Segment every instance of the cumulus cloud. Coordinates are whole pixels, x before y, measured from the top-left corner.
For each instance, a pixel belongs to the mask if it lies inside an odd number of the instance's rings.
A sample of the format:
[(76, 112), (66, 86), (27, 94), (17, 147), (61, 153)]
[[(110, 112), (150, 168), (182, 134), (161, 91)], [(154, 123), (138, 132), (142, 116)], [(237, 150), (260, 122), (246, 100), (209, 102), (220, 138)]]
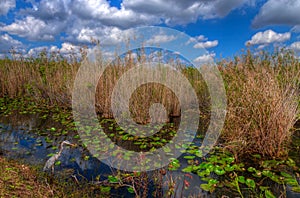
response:
[(80, 53), (80, 51), (81, 47), (76, 45), (74, 45), (70, 43), (63, 43), (61, 49), (60, 47), (60, 52), (63, 54)]
[(218, 40), (208, 41), (208, 38), (203, 35), (199, 35), (199, 36), (192, 37), (184, 44), (188, 45), (192, 43), (193, 45), (194, 43), (193, 47), (197, 49), (201, 48), (205, 48), (206, 49), (214, 47), (218, 45), (219, 44)]
[(291, 49), (298, 53), (300, 52), (300, 41), (298, 41), (293, 43), (290, 45), (290, 47)]
[(0, 15), (5, 15), (10, 11), (8, 10), (12, 9), (16, 7), (16, 1), (14, 0), (1, 0), (0, 3)]
[(29, 14), (35, 17), (46, 21), (53, 20), (67, 20), (68, 16), (72, 13), (71, 12), (69, 9), (69, 5), (71, 2), (71, 0), (41, 0), (41, 1), (35, 4), (33, 9), (27, 9), (24, 11), (23, 9), (23, 13)]
[(52, 23), (47, 23), (39, 19), (37, 19), (31, 16), (29, 16), (22, 20), (17, 20), (13, 23), (12, 24), (1, 27), (0, 28), (1, 31), (5, 31), (11, 34), (27, 38), (27, 39), (32, 41), (41, 40), (47, 41), (54, 40), (54, 36), (59, 33), (61, 29), (59, 25), (61, 25), (59, 23), (51, 24)]
[(244, 44), (246, 45), (250, 44), (251, 45), (258, 45), (265, 46), (272, 43), (278, 43), (286, 41), (290, 39), (291, 38), (291, 34), (290, 32), (282, 33), (277, 33), (272, 30), (267, 30), (263, 32), (259, 32), (252, 36), (251, 40), (249, 40)]
[[(104, 26), (100, 24), (98, 27), (78, 26), (72, 28), (71, 27), (69, 32), (68, 30), (68, 36), (64, 40), (72, 43), (83, 44), (89, 44), (92, 42), (96, 41), (100, 41), (100, 45), (105, 46), (115, 46), (127, 40), (130, 36), (126, 34), (130, 34), (130, 30), (125, 31), (115, 27)], [(132, 36), (135, 33), (131, 33)]]
[(148, 44), (153, 45), (157, 44), (170, 42), (176, 39), (176, 36), (172, 35), (158, 34), (160, 35), (156, 35), (152, 37), (152, 38), (145, 42)]
[(214, 62), (214, 57), (217, 55), (214, 53), (208, 53), (210, 54), (205, 54), (198, 57), (193, 60), (195, 63), (199, 65), (204, 64), (210, 64)]
[(126, 8), (123, 6), (119, 9), (115, 7), (111, 7), (107, 0), (75, 0), (69, 5), (71, 12), (81, 19), (90, 20), (96, 20), (103, 25), (112, 26), (118, 27), (124, 29), (141, 25), (145, 25), (156, 24), (160, 22), (160, 21), (156, 16), (152, 16), (144, 13), (138, 13)]
[(23, 45), (20, 41), (13, 39), (10, 35), (6, 34), (2, 34), (4, 35), (0, 35), (0, 44), (1, 46), (0, 53), (7, 53), (10, 49), (14, 48), (14, 50), (20, 51), (20, 50), (23, 46)]
[(30, 49), (25, 56), (26, 57), (35, 57), (39, 55), (40, 53), (44, 51), (48, 53), (58, 53), (64, 57), (68, 59), (69, 58), (72, 56), (72, 57), (79, 58), (81, 57), (81, 46), (74, 45), (70, 43), (65, 42), (64, 44), (63, 42), (60, 48), (56, 46), (50, 45), (52, 46), (43, 46), (35, 47)]
[(191, 43), (201, 42), (206, 41), (209, 39), (207, 38), (203, 35), (198, 35), (200, 36), (191, 37), (186, 43), (186, 45), (189, 45)]
[(28, 51), (27, 55), (24, 56), (26, 57), (35, 57), (40, 54), (40, 53), (44, 51), (48, 52), (49, 47), (47, 46), (39, 46), (41, 47), (36, 47), (32, 48)]
[(73, 0), (72, 4), (69, 6), (72, 11), (72, 13), (80, 17), (80, 18), (91, 19), (100, 17), (104, 15), (108, 15), (111, 14), (112, 10), (117, 10), (115, 9), (110, 7), (109, 3), (105, 0)]
[(300, 1), (298, 0), (268, 0), (261, 8), (258, 14), (254, 19), (252, 23), (253, 27), (257, 28), (269, 25), (279, 25), (283, 24), (294, 25), (299, 25), (300, 23)]
[[(27, 39), (33, 41), (41, 40), (42, 41), (52, 40), (58, 37), (62, 33), (65, 35), (63, 41), (79, 43), (90, 43), (92, 38), (107, 41), (109, 37), (114, 35), (114, 32), (106, 33), (110, 31), (121, 31), (126, 29), (143, 25), (156, 25), (164, 23), (170, 25), (186, 24), (197, 21), (199, 19), (207, 19), (224, 17), (233, 10), (247, 4), (251, 5), (253, 0), (226, 0), (226, 3), (222, 0), (187, 0), (183, 1), (171, 0), (123, 0), (119, 8), (111, 6), (108, 0), (45, 0), (37, 1), (31, 0), (32, 7), (22, 9), (19, 16), (24, 16), (11, 23), (0, 27), (0, 31), (4, 31), (10, 34), (16, 35)], [(116, 42), (119, 38), (112, 38), (112, 42)], [(3, 0), (0, 2), (14, 2), (14, 1)], [(12, 7), (16, 5), (8, 4)], [(169, 8), (172, 4), (172, 9)]]
[(197, 48), (204, 48), (206, 49), (214, 47), (218, 45), (218, 40), (213, 40), (215, 41), (211, 41), (199, 42), (197, 43), (192, 47)]
[[(200, 18), (206, 19), (223, 17), (233, 10), (243, 5), (253, 1), (245, 0), (225, 0), (227, 1), (219, 0), (209, 0), (211, 1), (203, 0), (187, 0), (183, 1), (173, 0), (150, 0), (146, 1), (142, 0), (123, 0), (122, 6), (126, 9), (130, 9), (137, 13), (145, 13), (156, 16), (164, 20), (165, 24), (185, 24), (196, 21)], [(170, 5), (173, 7), (170, 9)]]

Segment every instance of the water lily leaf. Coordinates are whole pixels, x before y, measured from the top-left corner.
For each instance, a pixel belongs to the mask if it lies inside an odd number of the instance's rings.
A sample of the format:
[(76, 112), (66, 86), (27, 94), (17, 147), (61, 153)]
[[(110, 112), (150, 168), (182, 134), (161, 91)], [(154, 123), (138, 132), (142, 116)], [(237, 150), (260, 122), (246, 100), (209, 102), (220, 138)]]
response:
[(128, 192), (130, 193), (134, 193), (134, 189), (132, 187), (128, 187), (130, 188), (127, 188)]
[(123, 136), (122, 135), (122, 140), (128, 140), (129, 136), (128, 138), (128, 134), (127, 134)]
[(262, 173), (264, 176), (271, 177), (273, 174), (268, 170), (263, 170)]
[(215, 179), (210, 179), (208, 182), (208, 184), (213, 185), (219, 183), (219, 181)]
[(51, 153), (46, 156), (48, 157), (53, 157), (51, 156), (55, 155), (55, 153)]
[(108, 177), (109, 182), (112, 183), (118, 183), (119, 181), (119, 179), (117, 177), (110, 175)]
[(193, 166), (188, 166), (185, 168), (181, 170), (184, 172), (192, 172), (193, 168)]
[(248, 172), (256, 172), (256, 169), (252, 167), (250, 167), (246, 170), (248, 170)]
[(185, 159), (191, 160), (195, 158), (195, 156), (184, 156)]
[(246, 181), (245, 182), (245, 177), (243, 176), (238, 176), (238, 182), (243, 183), (243, 185)]
[(235, 167), (236, 166), (231, 166), (228, 164), (227, 164), (224, 169), (226, 170), (224, 171), (231, 172), (229, 171), (234, 171)]
[(216, 188), (212, 185), (206, 184), (201, 184), (200, 186), (203, 190), (211, 192)]
[(111, 188), (112, 187), (106, 186), (100, 186), (100, 188), (101, 192), (106, 193), (110, 192)]
[(226, 171), (220, 167), (218, 166), (217, 166), (214, 168), (214, 172), (218, 175), (222, 175), (226, 173)]
[(276, 198), (271, 191), (267, 190), (263, 191), (265, 192), (265, 197), (268, 198)]
[(61, 164), (61, 160), (60, 162), (59, 160), (55, 162), (56, 167), (57, 166)]
[(252, 188), (253, 190), (256, 186), (255, 181), (251, 179), (247, 178), (249, 179), (246, 179), (246, 184), (247, 186)]

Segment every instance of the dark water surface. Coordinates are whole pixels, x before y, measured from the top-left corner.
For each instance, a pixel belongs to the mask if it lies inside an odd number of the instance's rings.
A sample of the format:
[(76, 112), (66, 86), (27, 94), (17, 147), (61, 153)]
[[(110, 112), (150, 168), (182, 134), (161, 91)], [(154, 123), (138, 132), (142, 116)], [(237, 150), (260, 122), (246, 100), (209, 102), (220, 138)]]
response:
[[(52, 132), (55, 130), (60, 130), (63, 126), (49, 119), (41, 119), (37, 114), (33, 115), (25, 115), (15, 114), (17, 115), (4, 116), (0, 117), (0, 154), (8, 158), (16, 160), (40, 167), (41, 172), (45, 163), (50, 156), (49, 154), (54, 154), (59, 150), (59, 146), (62, 141), (67, 140), (75, 144), (80, 145), (80, 139), (75, 131), (68, 131), (64, 134)], [(55, 166), (55, 174), (68, 170), (79, 180), (94, 182), (96, 180), (106, 180), (109, 175), (113, 174), (116, 170), (103, 163), (91, 155), (88, 150), (80, 146), (74, 147), (65, 146), (65, 147), (59, 159), (61, 163)], [(207, 193), (201, 190), (200, 184), (204, 182), (200, 180), (199, 176), (191, 174), (188, 175), (179, 170), (169, 172), (160, 178), (162, 185), (160, 194), (165, 197), (169, 189), (168, 183), (173, 180), (176, 184), (175, 189), (177, 198), (178, 197), (193, 195), (208, 197)], [(126, 197), (134, 197), (134, 194), (128, 193), (126, 188), (117, 190), (114, 194), (121, 194)], [(187, 160), (180, 156), (179, 160), (182, 168), (187, 167)], [(190, 186), (188, 189), (184, 189), (184, 182), (185, 180), (189, 182)], [(150, 180), (149, 184), (150, 191), (154, 191), (154, 185)], [(147, 175), (156, 177), (154, 171), (149, 171)], [(150, 192), (148, 196), (152, 197)]]
[[(65, 140), (68, 140), (72, 143), (80, 145), (80, 139), (75, 131), (69, 131), (61, 132), (63, 126), (49, 119), (41, 119), (37, 114), (33, 115), (18, 115), (4, 116), (0, 117), (0, 154), (8, 158), (18, 160), (36, 166), (40, 167), (41, 171), (50, 154), (54, 154), (58, 151), (60, 143)], [(94, 182), (97, 178), (101, 181), (106, 180), (109, 175), (113, 174), (116, 170), (103, 163), (96, 158), (91, 156), (88, 150), (80, 146), (74, 148), (66, 146), (59, 160), (61, 164), (55, 166), (55, 174), (68, 170), (79, 180)], [(186, 160), (181, 156), (179, 159), (181, 166), (179, 170), (169, 172), (160, 178), (162, 184), (160, 193), (163, 197), (167, 196), (170, 181), (175, 181), (175, 185), (176, 197), (186, 197), (190, 196), (201, 197), (215, 197), (215, 196), (202, 191), (199, 185), (203, 183), (198, 175), (184, 173), (180, 170), (188, 165)], [(290, 154), (299, 166), (300, 165), (299, 152), (299, 148), (300, 132), (296, 132), (294, 143), (298, 149), (293, 149)], [(115, 196), (120, 195), (127, 197), (134, 197), (134, 194), (128, 193), (127, 189), (121, 188), (114, 192)], [(288, 197), (300, 197), (300, 195), (292, 192), (287, 187), (287, 193)], [(149, 185), (150, 192), (154, 190), (154, 184), (150, 180)], [(187, 181), (191, 187), (185, 189), (183, 183)], [(146, 173), (150, 176), (156, 175), (154, 171)], [(148, 197), (152, 197), (151, 192)], [(199, 142), (195, 144), (201, 144)]]

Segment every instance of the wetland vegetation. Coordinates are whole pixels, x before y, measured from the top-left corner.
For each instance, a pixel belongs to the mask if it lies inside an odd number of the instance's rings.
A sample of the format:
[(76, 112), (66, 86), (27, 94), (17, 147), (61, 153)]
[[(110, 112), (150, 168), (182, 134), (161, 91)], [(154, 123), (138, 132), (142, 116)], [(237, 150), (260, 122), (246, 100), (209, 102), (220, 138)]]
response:
[[(105, 172), (84, 174), (80, 172), (64, 172), (64, 161), (55, 162), (59, 173), (54, 175), (41, 173), (42, 166), (51, 153), (46, 154), (39, 163), (29, 165), (24, 161), (16, 162), (11, 160), (6, 150), (1, 147), (2, 151), (0, 170), (1, 174), (0, 187), (1, 196), (29, 196), (33, 194), (42, 197), (96, 197), (108, 196), (117, 197), (120, 193), (125, 196), (150, 197), (206, 196), (219, 197), (225, 196), (234, 197), (283, 197), (300, 195), (300, 155), (299, 114), (300, 62), (291, 51), (282, 50), (271, 53), (264, 52), (254, 55), (250, 50), (232, 60), (220, 60), (217, 65), (223, 78), (227, 95), (227, 114), (224, 126), (216, 146), (207, 156), (203, 156), (199, 149), (209, 123), (210, 116), (210, 99), (206, 85), (197, 69), (182, 64), (174, 59), (167, 61), (187, 78), (195, 90), (199, 100), (199, 128), (194, 142), (189, 145), (175, 145), (182, 149), (182, 157), (171, 160), (169, 165), (156, 171), (146, 172), (126, 172), (107, 167)], [(0, 60), (0, 112), (2, 127), (1, 134), (12, 129), (4, 128), (9, 123), (12, 128), (22, 125), (21, 116), (29, 116), (28, 120), (34, 120), (33, 128), (27, 124), (26, 130), (35, 135), (35, 146), (46, 145), (52, 149), (52, 156), (58, 148), (57, 145), (66, 138), (81, 147), (79, 161), (87, 163), (95, 157), (88, 154), (77, 132), (72, 116), (71, 104), (73, 83), (81, 61), (71, 57), (68, 61), (57, 54), (49, 54), (45, 51), (35, 58), (16, 58)], [(132, 96), (130, 102), (132, 116), (136, 122), (143, 124), (149, 122), (150, 116), (148, 110), (153, 103), (160, 103), (165, 106), (169, 121), (159, 132), (149, 137), (141, 138), (128, 133), (117, 125), (110, 108), (111, 93), (118, 79), (139, 61), (144, 62), (142, 54), (136, 60), (129, 55), (122, 59), (115, 59), (100, 78), (95, 98), (99, 122), (110, 139), (118, 145), (131, 150), (142, 152), (161, 147), (172, 140), (180, 122), (180, 107), (175, 95), (167, 88), (154, 83), (141, 86)], [(126, 161), (131, 157), (125, 155), (120, 158)], [(173, 153), (166, 146), (165, 153)], [(82, 51), (83, 58), (87, 55)], [(105, 152), (99, 148), (99, 152)], [(24, 156), (30, 157), (30, 153)]]

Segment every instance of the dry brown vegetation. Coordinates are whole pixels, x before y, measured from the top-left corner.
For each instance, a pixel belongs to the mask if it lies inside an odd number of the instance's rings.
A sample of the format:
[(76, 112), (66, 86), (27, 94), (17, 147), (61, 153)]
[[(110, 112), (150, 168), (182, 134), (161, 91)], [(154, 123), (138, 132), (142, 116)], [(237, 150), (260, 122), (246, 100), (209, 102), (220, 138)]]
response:
[[(227, 116), (224, 128), (222, 132), (222, 138), (224, 145), (238, 156), (246, 156), (250, 154), (261, 154), (264, 158), (285, 157), (287, 153), (287, 146), (291, 140), (293, 132), (292, 128), (298, 116), (300, 67), (299, 62), (292, 53), (282, 51), (271, 55), (266, 53), (255, 57), (249, 52), (231, 61), (223, 61), (218, 64), (225, 82), (228, 101)], [(63, 59), (54, 59), (48, 58), (44, 55), (37, 59), (23, 60), (0, 60), (0, 97), (14, 98), (27, 97), (38, 103), (49, 103), (49, 105), (58, 105), (70, 108), (73, 83), (80, 63), (76, 61), (68, 62)], [(139, 87), (131, 97), (131, 112), (136, 121), (141, 123), (149, 121), (148, 109), (152, 103), (160, 102), (166, 106), (168, 116), (180, 116), (180, 110), (176, 97), (169, 89), (158, 84), (152, 83)], [(118, 79), (136, 64), (132, 58), (124, 61), (119, 60), (106, 69), (98, 84), (96, 91), (96, 110), (105, 117), (112, 117), (111, 107), (111, 94)], [(196, 91), (200, 105), (202, 129), (208, 124), (209, 114), (209, 97), (206, 86), (196, 69), (183, 67), (175, 62), (171, 63), (186, 76)], [(171, 77), (166, 72), (166, 78)], [(180, 82), (174, 82), (180, 86)]]
[(227, 62), (225, 66), (221, 67), (226, 84), (228, 104), (228, 108), (227, 118), (223, 130), (222, 137), (227, 147), (238, 156), (246, 157), (252, 154), (259, 154), (268, 159), (282, 157), (287, 157), (287, 146), (291, 141), (293, 130), (299, 111), (298, 107), (299, 95), (300, 64), (291, 53), (277, 54), (272, 56), (265, 54), (260, 57), (254, 58), (248, 51), (248, 54), (234, 62)]
[(17, 98), (24, 97), (28, 97), (35, 102), (40, 103), (46, 102), (50, 105), (63, 105), (70, 106), (71, 102), (71, 95), (73, 83), (77, 71), (80, 65), (80, 63), (73, 61), (72, 63), (68, 63), (66, 59), (50, 58), (46, 57), (46, 55), (41, 54), (39, 58), (35, 59), (31, 58), (31, 59), (12, 60), (8, 59), (0, 60), (0, 97)]

